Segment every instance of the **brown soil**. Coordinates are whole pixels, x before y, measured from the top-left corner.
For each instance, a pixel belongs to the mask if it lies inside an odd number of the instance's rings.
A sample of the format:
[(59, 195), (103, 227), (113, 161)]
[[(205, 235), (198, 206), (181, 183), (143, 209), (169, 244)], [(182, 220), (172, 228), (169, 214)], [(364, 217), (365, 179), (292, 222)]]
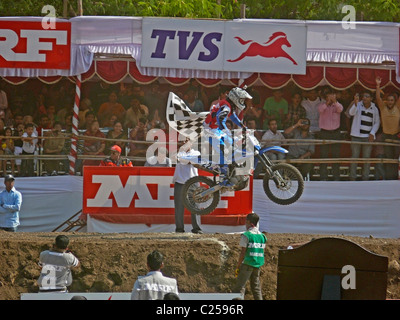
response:
[[(180, 292), (230, 292), (235, 282), (234, 272), (240, 249), (238, 245), (240, 234), (209, 234), (197, 235), (189, 233), (184, 234), (166, 233), (153, 233), (133, 234), (129, 233), (101, 234), (71, 232), (67, 234), (71, 238), (70, 249), (81, 260), (81, 266), (73, 271), (73, 282), (69, 292), (130, 292), (138, 275), (146, 275), (146, 255), (156, 248), (166, 256), (164, 274), (176, 278)], [(21, 293), (37, 292), (38, 288), (36, 283), (40, 270), (37, 264), (40, 252), (49, 248), (59, 233), (8, 233), (0, 230), (0, 300), (19, 300)], [(261, 270), (262, 291), (265, 300), (276, 300), (278, 250), (285, 249), (290, 244), (307, 242), (314, 238), (320, 238), (325, 236), (294, 234), (267, 234), (266, 263)], [(371, 252), (389, 257), (389, 266), (387, 292), (387, 299), (400, 299), (400, 267), (399, 263), (400, 253), (400, 239), (382, 239), (339, 236), (356, 243)], [(252, 299), (252, 295), (247, 291), (245, 299)]]

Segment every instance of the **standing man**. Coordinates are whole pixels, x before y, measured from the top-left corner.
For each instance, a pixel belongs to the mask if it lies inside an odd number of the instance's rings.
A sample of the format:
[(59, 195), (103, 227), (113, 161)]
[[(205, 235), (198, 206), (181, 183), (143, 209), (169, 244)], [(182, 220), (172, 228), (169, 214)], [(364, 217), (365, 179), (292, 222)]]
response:
[[(349, 115), (354, 117), (351, 128), (351, 142), (368, 142), (371, 144), (351, 144), (352, 158), (359, 158), (361, 149), (362, 151), (363, 158), (370, 158), (372, 149), (372, 143), (376, 137), (375, 135), (380, 127), (380, 119), (379, 110), (372, 101), (371, 93), (367, 92), (363, 92), (362, 101), (359, 101), (359, 97), (357, 93), (354, 99), (354, 103), (349, 110)], [(370, 164), (368, 163), (364, 163), (362, 174), (362, 180), (366, 181), (369, 180)], [(356, 178), (357, 163), (351, 163), (350, 168), (350, 180), (354, 181)]]
[(283, 93), (281, 89), (277, 89), (273, 91), (273, 95), (265, 100), (263, 108), (264, 112), (264, 117), (263, 128), (268, 130), (267, 125), (271, 119), (275, 119), (278, 125), (278, 129), (283, 129), (283, 123), (285, 119), (288, 112), (288, 104), (287, 100), (283, 97)]
[[(380, 114), (381, 118), (383, 135), (383, 142), (387, 139), (397, 141), (399, 141), (400, 125), (400, 98), (398, 98), (392, 93), (387, 95), (385, 102), (382, 98), (380, 86), (382, 81), (380, 77), (376, 77), (376, 103), (380, 110)], [(388, 180), (398, 180), (398, 165), (395, 163), (389, 163), (385, 165), (385, 173)], [(386, 158), (393, 159), (399, 159), (399, 146), (384, 146), (384, 153)]]
[(236, 271), (237, 279), (233, 292), (240, 292), (244, 298), (246, 282), (250, 279), (250, 285), (254, 299), (257, 300), (262, 300), (260, 277), (260, 269), (264, 264), (264, 252), (267, 239), (265, 235), (258, 230), (257, 225), (259, 221), (259, 217), (255, 212), (247, 215), (245, 223), (246, 231), (241, 235), (240, 246), (242, 249), (239, 257)]
[(301, 102), (301, 104), (306, 112), (306, 116), (310, 121), (310, 131), (314, 134), (319, 132), (320, 131), (319, 124), (319, 118), (318, 105), (321, 103), (326, 102), (320, 98), (316, 89), (309, 90), (306, 95), (308, 96)]
[[(180, 233), (185, 232), (184, 227), (184, 210), (185, 210), (183, 202), (183, 187), (186, 181), (193, 177), (198, 175), (198, 170), (192, 164), (188, 163), (183, 163), (178, 160), (176, 165), (174, 174), (173, 178), (174, 188), (174, 197), (175, 217), (175, 221), (176, 227), (175, 232)], [(194, 152), (195, 152), (192, 147), (192, 143), (187, 137), (185, 142), (177, 156), (178, 157), (185, 155), (189, 155)], [(202, 234), (203, 232), (199, 225), (200, 216), (195, 214), (191, 213), (192, 233)]]
[(131, 300), (163, 300), (164, 296), (169, 293), (179, 294), (177, 284), (177, 280), (173, 278), (166, 277), (162, 274), (161, 270), (164, 266), (164, 256), (159, 251), (155, 250), (147, 256), (147, 267), (149, 271), (146, 276), (139, 276), (134, 285), (131, 295)]
[[(341, 114), (343, 107), (336, 99), (336, 93), (332, 91), (328, 91), (326, 94), (326, 102), (322, 103), (318, 105), (320, 134), (319, 137), (322, 140), (341, 140), (340, 126)], [(339, 158), (340, 154), (340, 143), (334, 143), (332, 144), (322, 144), (320, 148), (321, 152), (321, 158), (329, 158), (329, 151), (331, 151), (331, 158)], [(327, 168), (327, 163), (320, 163), (320, 181), (326, 181), (328, 177)], [(340, 163), (332, 163), (333, 173), (333, 178), (336, 182), (340, 180)]]
[(63, 234), (56, 237), (56, 239), (51, 250), (46, 250), (40, 253), (39, 264), (42, 268), (40, 276), (38, 280), (39, 292), (68, 292), (67, 287), (72, 284), (72, 279), (71, 268), (78, 267), (79, 265), (79, 260), (68, 250), (69, 238)]
[(17, 228), (20, 224), (19, 219), (19, 213), (22, 203), (22, 196), (20, 192), (16, 190), (14, 186), (15, 180), (14, 175), (9, 174), (4, 177), (5, 190), (0, 193), (0, 230), (3, 230), (11, 232), (16, 232)]

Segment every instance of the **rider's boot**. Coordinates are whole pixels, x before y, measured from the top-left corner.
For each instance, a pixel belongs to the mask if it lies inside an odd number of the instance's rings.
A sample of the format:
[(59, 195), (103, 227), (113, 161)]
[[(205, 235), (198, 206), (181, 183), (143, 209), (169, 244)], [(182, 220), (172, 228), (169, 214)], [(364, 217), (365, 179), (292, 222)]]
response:
[(228, 167), (227, 165), (221, 165), (220, 168), (220, 176), (222, 179), (221, 185), (223, 185), (225, 187), (233, 187), (235, 184), (232, 182), (231, 182), (229, 178)]

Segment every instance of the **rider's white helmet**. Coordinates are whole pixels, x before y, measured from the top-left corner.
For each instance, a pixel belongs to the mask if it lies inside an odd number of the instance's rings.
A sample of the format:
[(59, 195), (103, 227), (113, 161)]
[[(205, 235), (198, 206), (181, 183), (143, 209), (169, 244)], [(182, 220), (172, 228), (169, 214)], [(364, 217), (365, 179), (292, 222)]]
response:
[(252, 99), (252, 96), (247, 92), (243, 89), (238, 87), (234, 87), (236, 88), (231, 89), (227, 96), (240, 110), (244, 110), (246, 106), (245, 103), (245, 99)]

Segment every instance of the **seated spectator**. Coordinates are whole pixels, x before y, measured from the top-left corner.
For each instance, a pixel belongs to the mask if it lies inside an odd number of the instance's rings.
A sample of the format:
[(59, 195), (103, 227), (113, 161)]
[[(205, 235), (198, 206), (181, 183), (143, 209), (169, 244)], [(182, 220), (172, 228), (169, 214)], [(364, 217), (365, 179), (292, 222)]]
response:
[(119, 96), (119, 100), (120, 102), (124, 107), (126, 111), (129, 108), (130, 104), (130, 102), (134, 94), (133, 91), (133, 84), (131, 83), (125, 83), (121, 82), (120, 85)]
[(296, 92), (292, 94), (291, 100), (291, 104), (290, 104), (288, 109), (288, 113), (284, 122), (284, 128), (286, 128), (295, 124), (300, 120), (298, 119), (302, 119), (306, 118), (306, 111), (302, 105), (301, 106), (302, 97), (300, 93)]
[(264, 112), (264, 116), (263, 129), (267, 131), (269, 120), (274, 119), (277, 121), (278, 129), (279, 130), (283, 129), (283, 123), (288, 112), (288, 103), (283, 96), (283, 92), (280, 88), (273, 91), (273, 95), (265, 100), (263, 108)]
[[(46, 132), (45, 135), (46, 138), (48, 137), (48, 139), (44, 139), (43, 144), (43, 154), (48, 155), (60, 155), (64, 147), (65, 141), (65, 136), (62, 132), (62, 126), (60, 122), (56, 122), (50, 132)], [(59, 169), (60, 171), (59, 164), (60, 160), (44, 160), (44, 166), (47, 173), (53, 176), (58, 175)]]
[(94, 83), (90, 90), (89, 97), (89, 98), (92, 103), (92, 108), (95, 113), (97, 113), (101, 104), (108, 100), (109, 98), (110, 93), (114, 91), (115, 93), (115, 86), (101, 80), (100, 82)]
[(147, 159), (144, 165), (145, 166), (165, 167), (172, 167), (172, 163), (171, 159), (167, 157), (168, 153), (168, 150), (164, 147), (160, 147), (156, 149), (155, 154), (155, 155), (148, 158)]
[(85, 115), (85, 121), (83, 123), (79, 123), (78, 128), (82, 130), (84, 129), (86, 130), (90, 129), (91, 125), (93, 122), (93, 121), (97, 120), (95, 113), (92, 111), (87, 111)]
[(86, 125), (86, 114), (91, 111), (93, 112), (93, 110), (91, 107), (91, 101), (87, 98), (85, 98), (80, 101), (80, 104), (78, 116), (79, 124), (79, 128), (84, 128)]
[(72, 133), (72, 128), (73, 124), (72, 123), (74, 115), (71, 113), (66, 115), (64, 120), (64, 124), (62, 128), (63, 129), (65, 133)]
[[(313, 136), (310, 132), (310, 119), (300, 119), (296, 124), (292, 126), (287, 128), (284, 132), (285, 137), (289, 139), (310, 140), (314, 140)], [(315, 151), (315, 146), (313, 143), (307, 144), (301, 141), (298, 145), (291, 141), (288, 150), (289, 152), (286, 156), (287, 159), (310, 159), (312, 155)], [(301, 173), (304, 178), (311, 172), (314, 166), (312, 163), (296, 163), (295, 166), (298, 167)]]
[(257, 123), (255, 118), (248, 118), (246, 121), (246, 125), (248, 129), (254, 130), (254, 136), (258, 139), (256, 140), (261, 141), (263, 134), (262, 135), (262, 130), (258, 130), (257, 127)]
[[(40, 119), (38, 127), (36, 128), (38, 136), (38, 137), (42, 137), (43, 136), (45, 131), (47, 130), (47, 131), (51, 129), (50, 121), (48, 116), (46, 115), (48, 114), (42, 114), (41, 116), (40, 114)], [(39, 143), (41, 146), (42, 142), (42, 139), (39, 139)]]
[(46, 113), (48, 117), (49, 121), (49, 127), (52, 128), (56, 120), (57, 120), (56, 109), (55, 105), (49, 105), (46, 109)]
[(196, 94), (197, 92), (195, 88), (194, 87), (190, 87), (186, 90), (185, 95), (185, 102), (192, 112), (201, 112), (205, 111), (203, 101), (198, 98), (196, 98)]
[[(105, 138), (105, 134), (100, 131), (100, 127), (99, 122), (96, 120), (92, 122), (90, 129), (86, 130), (83, 135), (85, 137), (83, 145), (83, 155), (97, 156), (98, 155), (104, 155), (105, 145), (105, 141), (97, 138)], [(101, 160), (93, 159), (84, 159), (81, 166), (98, 166)], [(89, 139), (92, 137), (97, 139)]]
[[(22, 150), (22, 154), (25, 155), (33, 156), (36, 150), (38, 141), (37, 135), (34, 131), (34, 126), (31, 122), (25, 125), (25, 129), (23, 134), (21, 138), (23, 142)], [(23, 159), (21, 165), (21, 176), (34, 176), (34, 158), (28, 159)]]
[(124, 132), (121, 121), (116, 121), (114, 125), (112, 130), (108, 131), (108, 132), (106, 136), (107, 139), (114, 139), (111, 141), (106, 141), (106, 151), (105, 153), (109, 155), (110, 153), (110, 148), (114, 145), (118, 145), (121, 149), (123, 154), (125, 154), (126, 141), (118, 141), (121, 140), (126, 140), (128, 139), (127, 134)]
[[(142, 142), (146, 141), (147, 132), (146, 123), (147, 125), (147, 120), (143, 118), (140, 118), (138, 124), (135, 128), (130, 131), (129, 139)], [(146, 143), (142, 143), (130, 142), (129, 144), (129, 148), (130, 150), (128, 155), (131, 156), (141, 157), (145, 157), (148, 146)]]
[(141, 102), (142, 100), (139, 96), (135, 96), (131, 99), (130, 103), (130, 107), (126, 110), (124, 125), (125, 128), (134, 128), (138, 125), (139, 121), (140, 118), (144, 118), (148, 119), (149, 115), (149, 111), (148, 107)]
[(65, 124), (65, 119), (68, 114), (73, 114), (74, 110), (74, 103), (69, 103), (65, 101), (61, 103), (63, 104), (63, 106), (57, 113), (56, 117), (56, 121), (62, 122), (61, 123), (63, 127)]
[(17, 114), (14, 114), (13, 119), (13, 124), (12, 126), (14, 129), (17, 128), (18, 124), (23, 124), (23, 115), (19, 113), (15, 113)]
[(101, 125), (101, 127), (104, 127), (107, 121), (111, 116), (112, 115), (116, 115), (121, 120), (125, 113), (125, 108), (118, 101), (118, 97), (116, 92), (112, 91), (109, 95), (108, 101), (101, 104), (99, 109), (97, 113), (97, 117), (99, 122)]
[(100, 162), (100, 166), (124, 167), (134, 167), (129, 159), (122, 159), (121, 156), (121, 150), (120, 146), (116, 145), (115, 145), (110, 148), (109, 152), (110, 156)]
[[(5, 135), (1, 142), (2, 146), (1, 147), (5, 155), (14, 155), (15, 149), (14, 143), (14, 139), (12, 137), (13, 133), (11, 128), (7, 127), (6, 129), (5, 127)], [(15, 168), (15, 161), (14, 159), (10, 159), (11, 169), (11, 174), (14, 174)], [(3, 160), (3, 170), (4, 174), (6, 174), (7, 168), (7, 161), (9, 160)]]
[(117, 116), (113, 114), (106, 120), (102, 127), (103, 130), (107, 130), (108, 133), (108, 131), (113, 129), (114, 125), (117, 121), (119, 121)]
[[(274, 119), (269, 119), (269, 129), (265, 132), (260, 141), (262, 148), (274, 146), (281, 146), (285, 139), (285, 138), (281, 132), (277, 130), (277, 121)], [(268, 151), (266, 154), (270, 160), (281, 160), (285, 159), (285, 154), (275, 151)], [(257, 178), (264, 168), (261, 163), (258, 163), (254, 171), (254, 178)]]
[(149, 271), (146, 276), (139, 276), (135, 282), (132, 291), (131, 296), (131, 300), (163, 300), (165, 294), (172, 292), (172, 293), (179, 294), (176, 279), (166, 277), (162, 274), (161, 270), (164, 266), (164, 257), (159, 251), (155, 250), (147, 256), (147, 267)]

